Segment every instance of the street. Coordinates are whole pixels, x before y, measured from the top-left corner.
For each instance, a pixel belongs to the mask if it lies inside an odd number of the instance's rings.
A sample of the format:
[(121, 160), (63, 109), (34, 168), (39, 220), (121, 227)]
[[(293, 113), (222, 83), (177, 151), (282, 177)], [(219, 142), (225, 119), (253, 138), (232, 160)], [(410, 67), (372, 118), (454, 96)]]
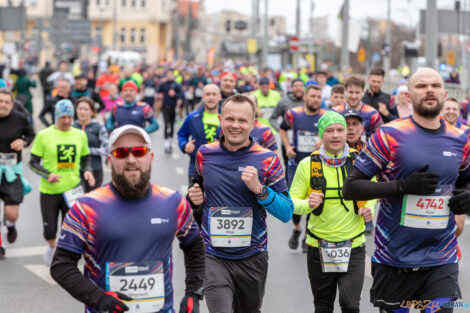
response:
[[(17, 227), (19, 233), (17, 242), (12, 245), (6, 244), (7, 259), (0, 262), (0, 313), (83, 312), (83, 305), (69, 295), (50, 278), (49, 269), (44, 263), (42, 258), (46, 247), (42, 234), (42, 224), (39, 203), (39, 178), (25, 165), (29, 160), (29, 148), (24, 153), (25, 176), (35, 188), (27, 195), (20, 209), (20, 216)], [(301, 252), (300, 248), (296, 251), (289, 250), (287, 243), (292, 229), (292, 222), (285, 224), (268, 215), (269, 251), (269, 270), (262, 312), (305, 313), (313, 311), (313, 301), (308, 278), (306, 262), (306, 255)], [(164, 155), (163, 148), (162, 130), (151, 135), (153, 143), (152, 148), (155, 154), (152, 173), (152, 182), (172, 188), (185, 194), (187, 189), (187, 172), (188, 158), (181, 153), (173, 141), (173, 155)], [(462, 251), (462, 260), (460, 264), (460, 284), (464, 302), (470, 301), (470, 231), (466, 230), (459, 239), (459, 244)], [(175, 298), (175, 310), (179, 312), (179, 302), (184, 294), (184, 259), (176, 239), (174, 245), (174, 273), (173, 282)], [(372, 281), (370, 273), (370, 256), (374, 247), (373, 238), (368, 236), (366, 273), (360, 309), (364, 312), (377, 312), (378, 310), (371, 305), (369, 299), (369, 291)], [(106, 166), (104, 182), (110, 181), (110, 169)], [(202, 302), (202, 312), (208, 312), (206, 305)], [(36, 101), (35, 108), (37, 113), (40, 106)], [(464, 312), (464, 309), (455, 309), (454, 312)], [(338, 304), (336, 304), (336, 312), (340, 311)], [(6, 236), (6, 228), (1, 236)], [(40, 124), (36, 120), (36, 126)]]

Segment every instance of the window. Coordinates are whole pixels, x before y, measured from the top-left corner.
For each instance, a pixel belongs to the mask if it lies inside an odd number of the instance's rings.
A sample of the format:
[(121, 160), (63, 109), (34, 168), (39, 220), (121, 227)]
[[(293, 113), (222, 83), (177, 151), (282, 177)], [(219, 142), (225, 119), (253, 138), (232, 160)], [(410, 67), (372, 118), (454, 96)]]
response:
[(109, 6), (110, 4), (110, 0), (106, 0), (106, 4), (104, 5)]
[(96, 25), (95, 32), (96, 36), (100, 36), (102, 31), (102, 29), (100, 25), (98, 25), (97, 27)]
[(141, 0), (141, 7), (144, 8), (146, 7), (146, 0)]
[(136, 0), (131, 0), (131, 7), (134, 8), (136, 7)]
[(96, 6), (100, 6), (100, 0), (96, 0), (95, 2)]
[(141, 44), (145, 44), (146, 38), (146, 30), (145, 28), (141, 28), (140, 33), (140, 42)]
[(136, 35), (136, 30), (135, 28), (131, 28), (130, 30), (129, 41), (131, 43), (135, 43)]
[(127, 28), (123, 27), (121, 29), (120, 35), (120, 39), (121, 43), (125, 43), (126, 41), (126, 29)]
[(126, 7), (127, 5), (127, 1), (126, 0), (122, 0), (121, 5), (122, 7)]

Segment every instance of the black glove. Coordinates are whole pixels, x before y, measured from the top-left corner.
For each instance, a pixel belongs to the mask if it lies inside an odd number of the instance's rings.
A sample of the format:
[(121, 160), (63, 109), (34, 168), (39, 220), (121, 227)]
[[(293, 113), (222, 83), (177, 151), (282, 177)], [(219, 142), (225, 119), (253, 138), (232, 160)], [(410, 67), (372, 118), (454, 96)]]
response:
[(180, 310), (179, 313), (199, 313), (199, 296), (189, 293), (181, 300), (180, 306)]
[(129, 301), (133, 299), (119, 292), (113, 292), (107, 291), (103, 297), (102, 296), (96, 308), (98, 312), (121, 313), (130, 310), (120, 299)]
[(458, 189), (453, 192), (454, 196), (449, 199), (448, 205), (450, 209), (454, 214), (458, 215), (462, 214), (466, 214), (470, 212), (470, 191), (463, 189)]
[(411, 174), (406, 178), (398, 181), (398, 186), (399, 190), (402, 194), (425, 195), (429, 195), (433, 194), (438, 186), (439, 174), (435, 173), (426, 172), (429, 167), (430, 166), (426, 165), (424, 167), (416, 171)]

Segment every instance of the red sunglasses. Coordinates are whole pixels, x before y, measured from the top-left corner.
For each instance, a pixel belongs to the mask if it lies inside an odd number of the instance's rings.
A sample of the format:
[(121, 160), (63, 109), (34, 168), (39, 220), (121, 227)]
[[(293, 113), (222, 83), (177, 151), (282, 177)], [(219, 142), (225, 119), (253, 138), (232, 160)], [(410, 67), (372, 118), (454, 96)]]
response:
[(127, 158), (131, 152), (134, 157), (142, 157), (150, 151), (150, 148), (149, 148), (142, 146), (139, 146), (135, 147), (130, 147), (132, 148), (124, 147), (114, 149), (111, 153), (114, 157), (119, 158)]

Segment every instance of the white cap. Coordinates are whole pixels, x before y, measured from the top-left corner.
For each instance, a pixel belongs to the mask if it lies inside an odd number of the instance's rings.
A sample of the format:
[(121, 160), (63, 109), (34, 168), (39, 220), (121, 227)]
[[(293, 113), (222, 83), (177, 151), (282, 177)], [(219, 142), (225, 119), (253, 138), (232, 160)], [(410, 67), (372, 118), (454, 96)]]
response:
[(396, 95), (398, 96), (403, 92), (408, 92), (408, 89), (406, 85), (401, 85), (397, 88)]
[(142, 128), (138, 127), (134, 125), (126, 125), (121, 127), (114, 129), (110, 135), (109, 142), (109, 147), (112, 147), (117, 140), (123, 135), (128, 134), (136, 134), (141, 136), (148, 145), (151, 145), (151, 140), (149, 136), (146, 131)]

